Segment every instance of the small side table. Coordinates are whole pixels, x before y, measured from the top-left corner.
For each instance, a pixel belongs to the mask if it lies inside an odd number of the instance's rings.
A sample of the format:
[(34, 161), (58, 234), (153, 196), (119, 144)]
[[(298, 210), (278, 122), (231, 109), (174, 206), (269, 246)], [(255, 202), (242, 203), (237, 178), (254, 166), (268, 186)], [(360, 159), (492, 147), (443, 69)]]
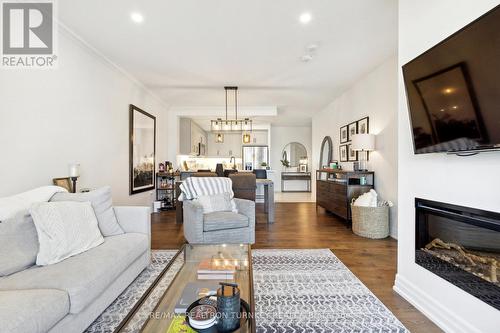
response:
[[(281, 175), (281, 192), (311, 192), (311, 173), (309, 172), (282, 172)], [(285, 181), (290, 181), (292, 180), (301, 180), (306, 181), (307, 185), (306, 190), (286, 190), (284, 189), (284, 185)]]

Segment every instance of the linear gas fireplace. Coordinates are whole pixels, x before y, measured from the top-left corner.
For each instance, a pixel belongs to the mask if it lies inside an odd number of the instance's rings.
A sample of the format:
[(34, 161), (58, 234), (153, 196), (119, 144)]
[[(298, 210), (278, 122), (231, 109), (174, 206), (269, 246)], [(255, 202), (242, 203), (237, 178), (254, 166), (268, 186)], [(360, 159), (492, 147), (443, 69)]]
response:
[(500, 214), (492, 212), (426, 200), (416, 198), (416, 231), (415, 262), (428, 270), (499, 310), (500, 309)]

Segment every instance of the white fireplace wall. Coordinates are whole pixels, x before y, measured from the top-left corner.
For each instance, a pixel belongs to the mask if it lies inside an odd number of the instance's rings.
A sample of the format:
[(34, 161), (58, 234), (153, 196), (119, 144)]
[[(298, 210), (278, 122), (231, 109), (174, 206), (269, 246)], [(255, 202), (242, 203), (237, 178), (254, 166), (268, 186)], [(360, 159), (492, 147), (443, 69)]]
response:
[(487, 210), (500, 212), (498, 167), (500, 163), (500, 153), (487, 153), (469, 157), (459, 157), (442, 153), (436, 154), (414, 155), (404, 85), (402, 81), (401, 66), (498, 5), (500, 1), (484, 0), (445, 0), (423, 1), (399, 0), (399, 93), (398, 138), (398, 271), (395, 284), (395, 290), (409, 301), (447, 332), (479, 333), (498, 332), (500, 327), (500, 311), (495, 309), (416, 264), (414, 260), (415, 224), (414, 198), (417, 197)]

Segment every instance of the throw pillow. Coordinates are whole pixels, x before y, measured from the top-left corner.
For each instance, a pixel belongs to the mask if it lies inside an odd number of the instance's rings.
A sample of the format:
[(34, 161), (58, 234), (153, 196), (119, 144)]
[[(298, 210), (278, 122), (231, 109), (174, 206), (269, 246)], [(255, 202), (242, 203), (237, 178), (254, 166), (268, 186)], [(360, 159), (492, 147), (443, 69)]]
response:
[(49, 200), (52, 202), (68, 201), (87, 202), (91, 202), (92, 206), (94, 210), (99, 224), (99, 229), (104, 237), (122, 234), (124, 233), (118, 222), (113, 209), (112, 204), (111, 187), (107, 186), (85, 193), (57, 193)]
[(39, 248), (38, 238), (36, 229), (32, 219), (27, 210), (18, 213), (12, 217), (0, 222), (0, 276), (9, 275), (25, 269), (35, 264), (37, 255)]
[(231, 197), (230, 193), (221, 193), (223, 194), (206, 195), (198, 197), (199, 198), (195, 200), (202, 205), (203, 209), (203, 213), (206, 214), (214, 212), (227, 211), (232, 211), (237, 213), (236, 205), (234, 201)]
[(103, 243), (104, 240), (99, 230), (97, 220), (94, 211), (90, 202), (45, 202), (33, 204), (30, 210), (38, 235), (39, 243), (39, 250), (36, 260), (36, 265), (47, 265), (56, 263), (74, 255), (84, 252)]

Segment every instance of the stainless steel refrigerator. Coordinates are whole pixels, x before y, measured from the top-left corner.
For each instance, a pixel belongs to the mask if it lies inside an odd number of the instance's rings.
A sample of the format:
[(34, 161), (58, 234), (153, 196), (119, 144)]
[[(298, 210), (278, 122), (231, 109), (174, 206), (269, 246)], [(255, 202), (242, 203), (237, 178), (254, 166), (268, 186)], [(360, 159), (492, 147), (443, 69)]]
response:
[(267, 168), (261, 164), (265, 162), (268, 167), (269, 165), (269, 150), (268, 146), (243, 146), (243, 167), (245, 170), (262, 169)]

